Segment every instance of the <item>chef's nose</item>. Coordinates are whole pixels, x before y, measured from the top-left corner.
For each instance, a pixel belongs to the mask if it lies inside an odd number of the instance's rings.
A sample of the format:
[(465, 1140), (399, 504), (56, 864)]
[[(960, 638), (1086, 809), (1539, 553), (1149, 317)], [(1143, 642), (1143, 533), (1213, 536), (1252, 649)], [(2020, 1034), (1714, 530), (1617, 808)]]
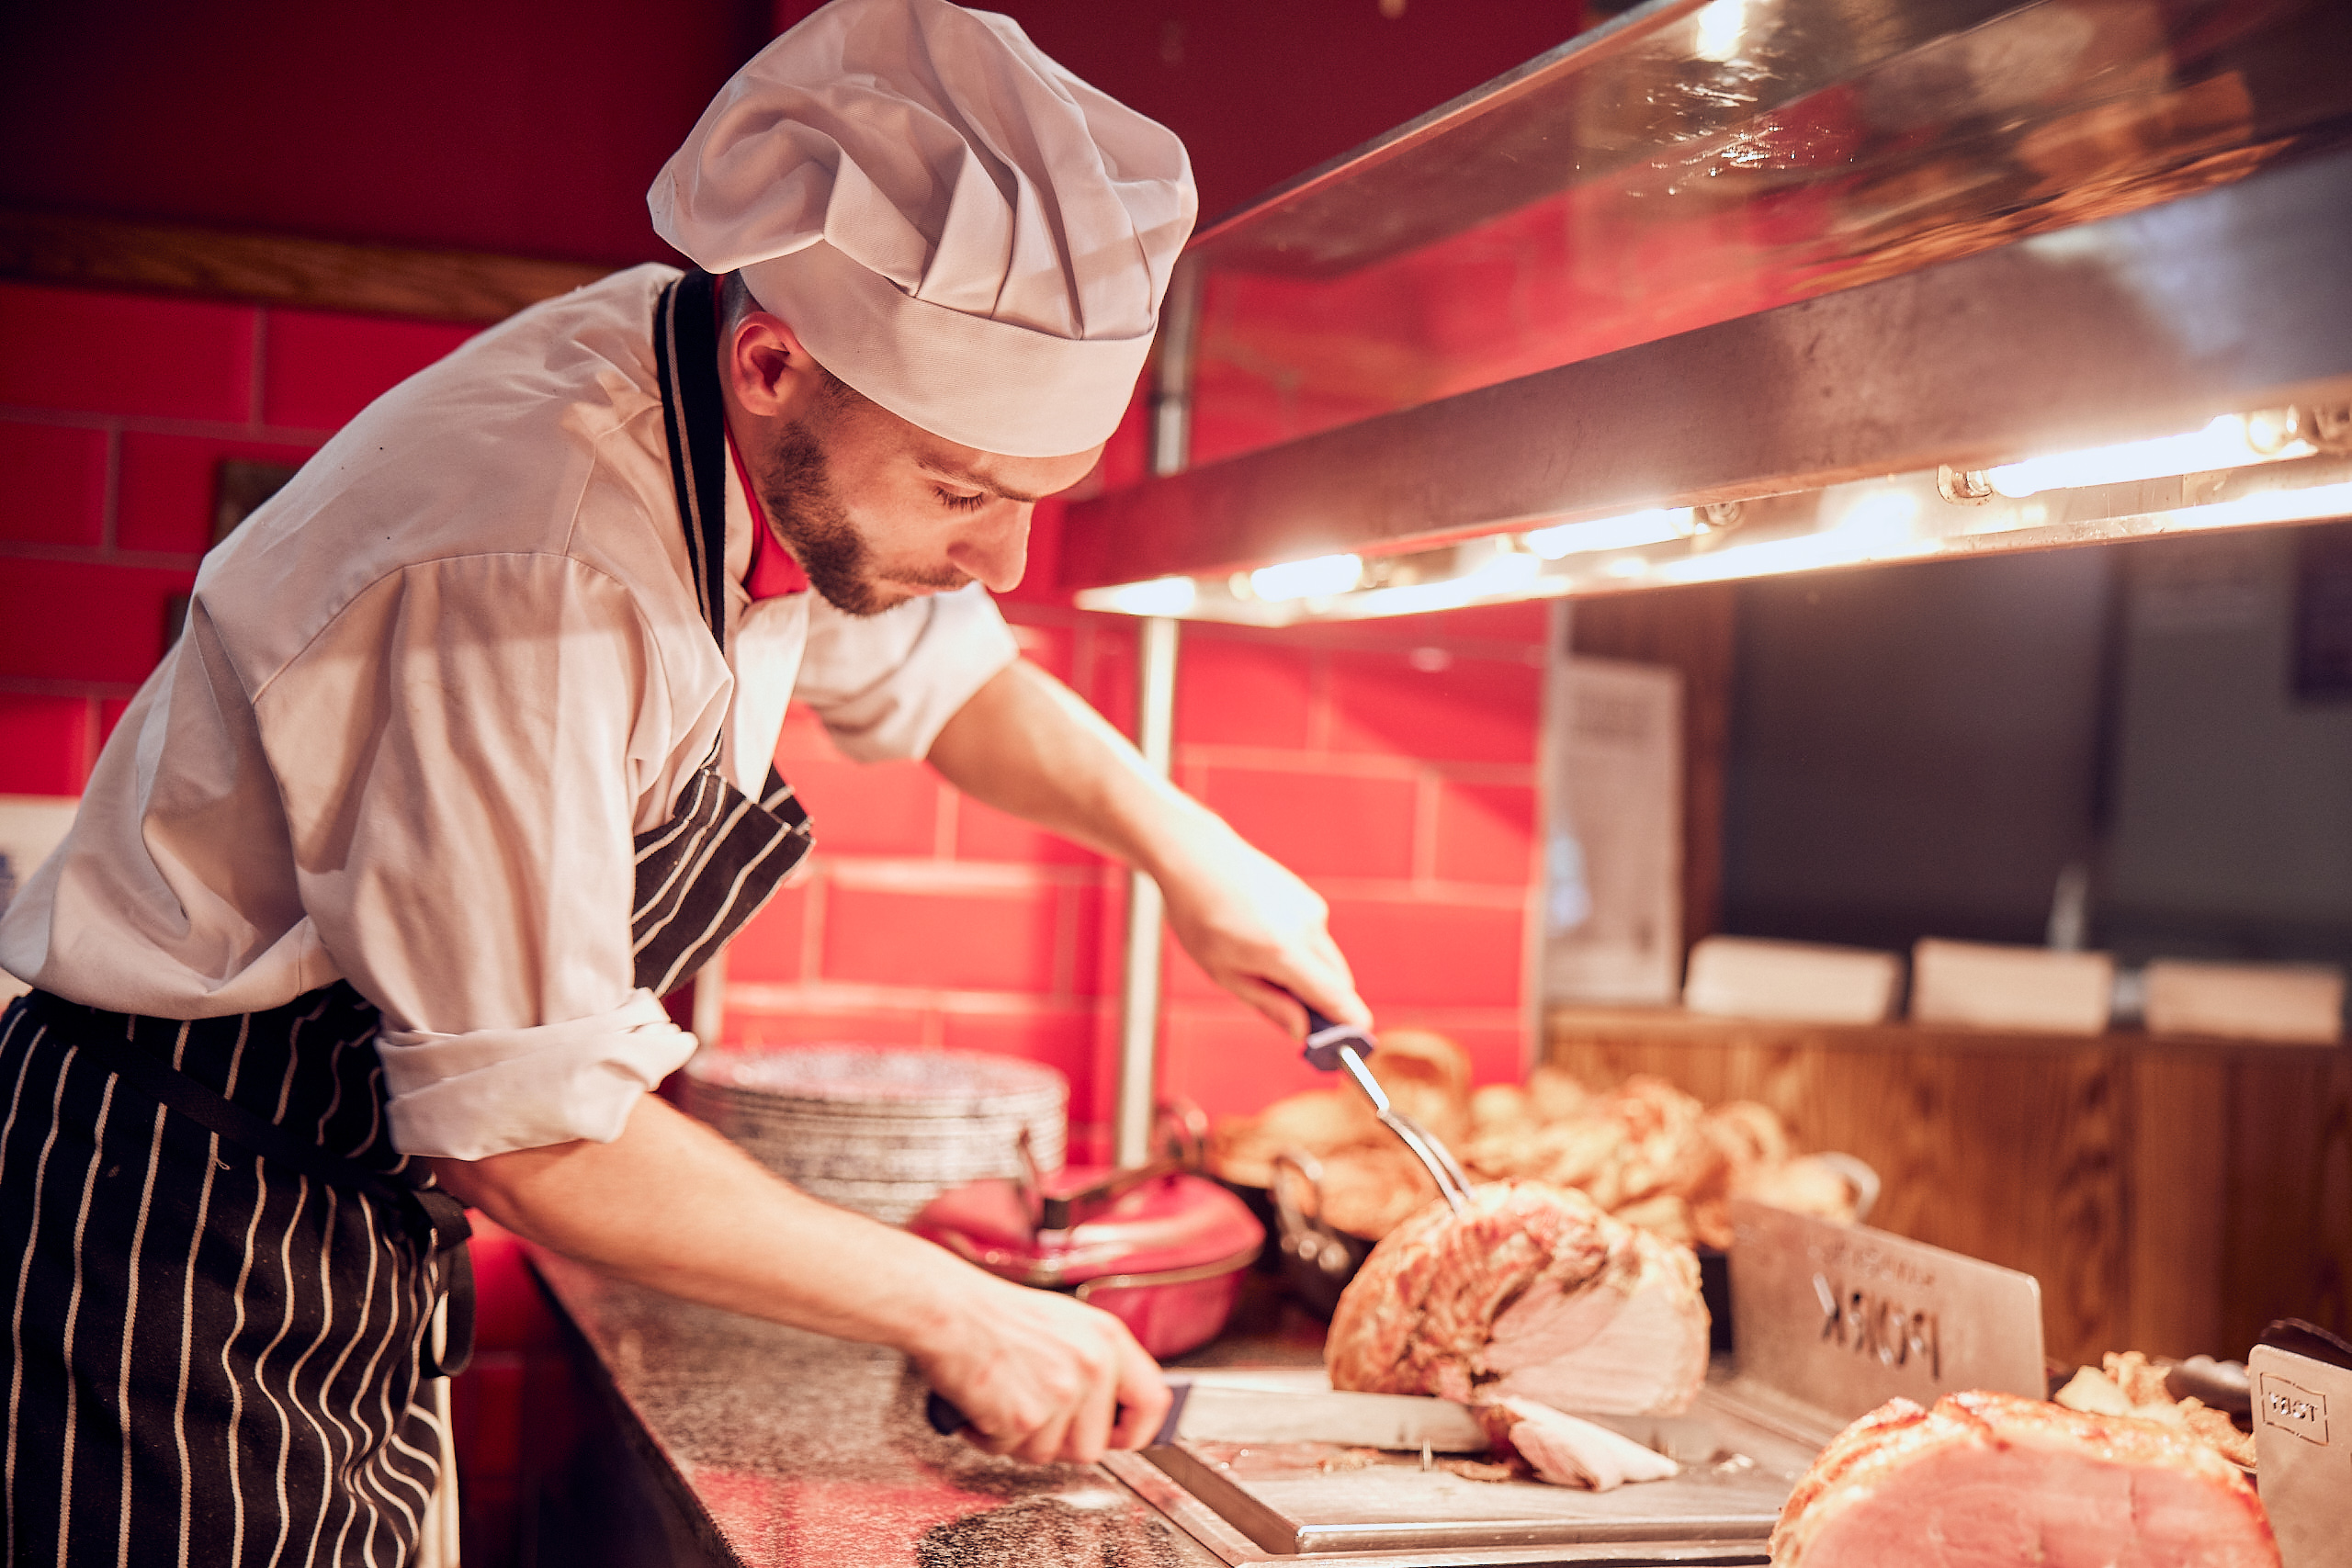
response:
[(1007, 592), (1018, 585), (1024, 573), (1033, 505), (1021, 502), (990, 509), (988, 515), (949, 547), (949, 562), (992, 592)]

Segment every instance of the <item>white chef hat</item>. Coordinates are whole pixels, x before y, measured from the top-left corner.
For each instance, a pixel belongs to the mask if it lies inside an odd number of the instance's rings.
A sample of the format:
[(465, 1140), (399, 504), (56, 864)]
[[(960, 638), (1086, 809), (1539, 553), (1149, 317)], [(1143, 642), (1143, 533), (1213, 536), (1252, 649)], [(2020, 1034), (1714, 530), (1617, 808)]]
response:
[(817, 362), (876, 402), (949, 441), (1011, 457), (1060, 457), (1096, 446), (1116, 428), (1148, 355), (1160, 301), (1197, 209), (1188, 157), (1175, 134), (1086, 85), (1036, 49), (1012, 19), (934, 0), (834, 0), (769, 44), (728, 83), (648, 193), (656, 231), (708, 272), (740, 271), (756, 300), (788, 321)]

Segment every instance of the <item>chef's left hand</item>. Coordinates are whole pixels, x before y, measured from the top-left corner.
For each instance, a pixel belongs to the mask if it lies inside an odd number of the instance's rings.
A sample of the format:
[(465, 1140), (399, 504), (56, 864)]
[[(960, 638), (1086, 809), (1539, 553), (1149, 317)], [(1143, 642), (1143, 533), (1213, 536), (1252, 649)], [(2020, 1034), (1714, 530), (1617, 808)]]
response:
[(1186, 838), (1185, 851), (1157, 870), (1171, 929), (1187, 952), (1213, 979), (1258, 1010), (1296, 1039), (1307, 1032), (1302, 1000), (1335, 1021), (1369, 1027), (1372, 1016), (1355, 988), (1349, 964), (1327, 930), (1328, 906), (1306, 884), (1216, 819), (1205, 817)]

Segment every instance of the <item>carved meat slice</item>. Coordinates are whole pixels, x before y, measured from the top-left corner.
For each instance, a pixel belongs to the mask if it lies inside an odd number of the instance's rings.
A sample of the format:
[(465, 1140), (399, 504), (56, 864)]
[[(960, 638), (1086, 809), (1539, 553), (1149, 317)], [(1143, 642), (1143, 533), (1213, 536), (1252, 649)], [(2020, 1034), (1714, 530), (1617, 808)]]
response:
[(1326, 1348), (1335, 1388), (1437, 1394), (1469, 1404), (1525, 1396), (1560, 1409), (1608, 1414), (1673, 1413), (1687, 1407), (1705, 1377), (1709, 1325), (1693, 1254), (1613, 1219), (1580, 1192), (1522, 1180), (1477, 1186), (1463, 1216), (1436, 1202), (1405, 1222), (1376, 1247), (1338, 1303)]
[(1497, 1456), (1517, 1454), (1542, 1480), (1557, 1485), (1606, 1492), (1626, 1483), (1667, 1479), (1680, 1472), (1678, 1463), (1619, 1433), (1526, 1398), (1503, 1398), (1477, 1407)]
[(1899, 1398), (1861, 1418), (1829, 1444), (1792, 1494), (1770, 1543), (1774, 1568), (2279, 1568), (2279, 1552), (2260, 1502), (2236, 1468), (2179, 1429), (2130, 1417), (2092, 1415), (2002, 1393), (1964, 1393), (1945, 1396), (1930, 1410)]

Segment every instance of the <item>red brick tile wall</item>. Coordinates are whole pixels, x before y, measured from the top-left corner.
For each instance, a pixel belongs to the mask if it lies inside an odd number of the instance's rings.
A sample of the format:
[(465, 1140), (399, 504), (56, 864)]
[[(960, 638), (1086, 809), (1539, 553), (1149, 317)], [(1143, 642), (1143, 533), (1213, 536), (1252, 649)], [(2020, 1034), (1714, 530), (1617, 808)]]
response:
[[(1543, 618), (1540, 611), (1438, 617), (1377, 627), (1270, 633), (1188, 626), (1179, 670), (1175, 771), (1179, 782), (1312, 884), (1332, 905), (1332, 927), (1382, 1022), (1443, 1029), (1471, 1049), (1482, 1082), (1519, 1075), (1524, 1067), (1524, 915), (1534, 869), (1535, 757)], [(1125, 874), (1097, 856), (960, 797), (923, 764), (855, 768), (835, 752), (814, 717), (796, 709), (777, 760), (808, 799), (819, 842), (808, 871), (739, 937), (729, 957), (725, 1035), (731, 1043), (778, 1047), (836, 1041), (998, 1050), (1049, 1063), (1070, 1076), (1078, 1156), (1101, 1157), (1113, 1091)], [(1250, 1110), (1316, 1080), (1273, 1028), (1214, 985), (1170, 943), (1161, 1084), (1217, 1113)], [(1029, 656), (1132, 728), (1135, 634), (1130, 623), (1023, 601), (1006, 606)]]
[(189, 588), (212, 528), (214, 471), (224, 457), (298, 463), (369, 400), (464, 340), (468, 328), (0, 282), (0, 794), (78, 794), (106, 735), (165, 649), (167, 601)]

